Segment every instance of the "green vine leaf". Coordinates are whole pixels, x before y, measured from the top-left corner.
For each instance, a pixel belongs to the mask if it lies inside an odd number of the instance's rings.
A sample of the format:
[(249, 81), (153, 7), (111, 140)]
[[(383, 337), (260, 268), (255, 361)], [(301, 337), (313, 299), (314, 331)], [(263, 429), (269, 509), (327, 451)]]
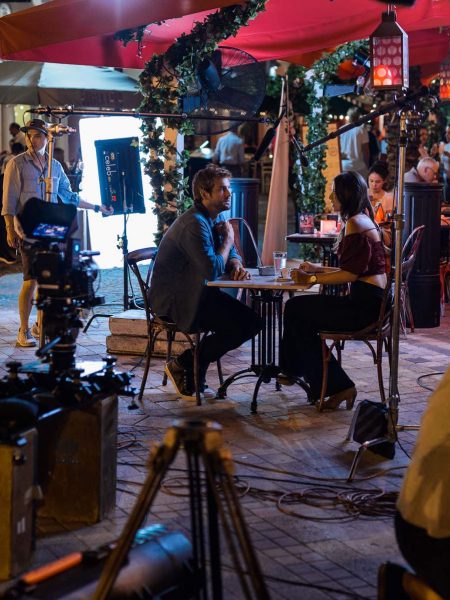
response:
[[(220, 42), (236, 35), (241, 27), (245, 26), (261, 12), (265, 9), (266, 0), (248, 0), (245, 4), (226, 7), (208, 15), (203, 22), (195, 22), (190, 34), (183, 33), (163, 55), (154, 55), (146, 64), (139, 81), (143, 100), (139, 108), (140, 112), (159, 114), (179, 114), (181, 97), (186, 93), (188, 83), (195, 75), (196, 69), (200, 62), (214, 51)], [(158, 231), (155, 237), (156, 244), (176, 217), (192, 205), (192, 200), (188, 186), (188, 179), (183, 176), (182, 172), (189, 158), (189, 152), (178, 153), (174, 144), (163, 137), (164, 128), (171, 127), (186, 135), (195, 133), (194, 124), (188, 119), (181, 122), (177, 119), (165, 118), (161, 127), (154, 118), (148, 118), (143, 121), (142, 130), (144, 135), (143, 146), (150, 156), (145, 163), (145, 173), (149, 175), (153, 191), (151, 200), (155, 203), (153, 211), (158, 217)], [(136, 40), (140, 49), (146, 25), (136, 29), (118, 32), (115, 37), (125, 44)]]

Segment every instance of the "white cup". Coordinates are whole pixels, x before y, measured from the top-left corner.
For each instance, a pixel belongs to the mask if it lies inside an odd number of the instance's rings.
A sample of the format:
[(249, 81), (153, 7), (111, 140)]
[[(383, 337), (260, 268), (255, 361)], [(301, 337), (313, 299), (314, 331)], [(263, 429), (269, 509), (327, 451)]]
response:
[(286, 279), (290, 279), (291, 277), (291, 268), (287, 267), (285, 267), (280, 269), (281, 275), (282, 278)]
[(280, 275), (282, 268), (283, 270), (286, 266), (287, 256), (287, 252), (283, 251), (274, 251), (273, 254), (273, 263), (276, 277)]

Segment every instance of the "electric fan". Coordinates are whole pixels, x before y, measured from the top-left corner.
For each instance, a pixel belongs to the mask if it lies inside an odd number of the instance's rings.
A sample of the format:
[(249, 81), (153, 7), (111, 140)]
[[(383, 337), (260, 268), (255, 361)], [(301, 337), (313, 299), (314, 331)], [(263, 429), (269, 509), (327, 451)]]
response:
[(265, 83), (266, 79), (264, 66), (253, 57), (244, 51), (229, 47), (220, 47), (207, 58), (201, 61), (197, 67), (191, 79), (183, 82), (187, 89), (187, 93), (182, 99), (182, 111), (190, 115), (222, 117), (220, 120), (198, 119), (193, 120), (196, 135), (212, 135), (226, 131), (234, 125), (238, 125), (240, 121), (231, 121), (228, 117), (238, 117), (244, 120), (253, 116), (258, 112), (265, 95)]

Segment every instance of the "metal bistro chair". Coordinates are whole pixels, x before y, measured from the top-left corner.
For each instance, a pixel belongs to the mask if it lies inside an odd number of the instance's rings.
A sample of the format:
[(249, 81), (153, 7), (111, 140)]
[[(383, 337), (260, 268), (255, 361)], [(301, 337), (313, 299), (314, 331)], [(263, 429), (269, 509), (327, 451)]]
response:
[[(261, 257), (255, 238), (248, 222), (243, 218), (239, 217), (229, 218), (229, 220), (234, 232), (234, 244), (236, 249), (243, 261), (243, 266), (248, 266), (255, 263), (257, 267), (261, 267), (263, 263)], [(250, 252), (248, 252), (248, 248), (250, 248)]]
[(414, 323), (410, 300), (408, 281), (415, 263), (424, 232), (425, 225), (421, 225), (413, 230), (404, 243), (402, 250), (402, 283), (400, 293), (400, 326), (405, 335), (408, 321), (411, 333), (414, 333)]
[[(193, 353), (194, 365), (194, 380), (197, 405), (201, 406), (201, 399), (199, 383), (198, 357), (202, 336), (208, 332), (198, 331), (189, 334), (179, 330), (176, 324), (170, 321), (165, 320), (155, 315), (149, 303), (148, 295), (152, 265), (150, 265), (146, 278), (144, 278), (138, 266), (144, 261), (152, 261), (156, 255), (157, 248), (143, 248), (128, 253), (125, 258), (130, 269), (136, 277), (141, 291), (146, 318), (148, 339), (145, 353), (146, 361), (141, 385), (138, 397), (138, 402), (142, 405), (142, 399), (148, 375), (151, 360), (156, 342), (161, 333), (166, 333), (167, 344), (166, 361), (168, 362), (172, 357), (172, 347), (176, 333), (180, 333), (187, 341)], [(219, 359), (217, 366), (220, 384), (223, 384), (223, 378), (220, 361)], [(164, 372), (162, 383), (164, 387), (167, 383), (167, 374)]]
[[(335, 348), (339, 364), (341, 364), (343, 343), (347, 341), (360, 341), (365, 343), (371, 351), (374, 363), (377, 367), (377, 371), (380, 394), (382, 402), (386, 403), (383, 379), (382, 365), (383, 345), (388, 354), (389, 364), (391, 364), (392, 351), (391, 328), (392, 296), (392, 289), (393, 273), (388, 274), (387, 283), (384, 293), (380, 309), (378, 320), (359, 331), (351, 332), (329, 332), (325, 331), (319, 332), (322, 345), (323, 369), (321, 396), (317, 405), (318, 410), (323, 411), (328, 378), (328, 367), (332, 352)], [(332, 342), (330, 346), (326, 345), (328, 340)]]

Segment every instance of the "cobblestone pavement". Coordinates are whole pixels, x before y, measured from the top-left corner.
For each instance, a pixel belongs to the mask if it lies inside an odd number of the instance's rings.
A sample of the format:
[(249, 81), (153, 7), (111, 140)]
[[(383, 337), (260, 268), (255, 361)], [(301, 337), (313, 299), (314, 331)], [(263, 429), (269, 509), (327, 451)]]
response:
[[(210, 419), (221, 424), (226, 448), (231, 450), (242, 490), (241, 503), (246, 521), (273, 598), (315, 600), (352, 597), (371, 599), (376, 598), (376, 577), (378, 565), (387, 560), (403, 563), (395, 542), (392, 518), (354, 517), (334, 508), (338, 485), (343, 485), (357, 445), (345, 440), (352, 413), (343, 410), (321, 413), (307, 403), (304, 392), (298, 387), (285, 387), (277, 393), (273, 382), (261, 386), (257, 416), (249, 413), (254, 381), (248, 379), (230, 386), (227, 399), (210, 401), (199, 407), (177, 398), (170, 383), (165, 387), (161, 386), (163, 361), (155, 358), (147, 383), (143, 409), (128, 411), (128, 399), (120, 398), (117, 503), (113, 515), (97, 525), (38, 537), (33, 565), (38, 565), (73, 551), (97, 546), (113, 539), (120, 533), (146, 474), (145, 465), (150, 444), (161, 441), (165, 431), (175, 418)], [(444, 317), (440, 328), (419, 330), (401, 339), (399, 388), (401, 396), (400, 419), (401, 424), (418, 424), (429, 394), (417, 382), (418, 377), (446, 370), (450, 354), (450, 317)], [(361, 463), (352, 489), (397, 491), (417, 434), (414, 430), (399, 433), (395, 458), (391, 461), (367, 452)], [(15, 306), (21, 275), (11, 274), (0, 278), (1, 317), (0, 326), (0, 377), (6, 373), (5, 362), (11, 358), (26, 361), (33, 359), (33, 350), (19, 349), (14, 345), (18, 324)], [(149, 523), (162, 522), (189, 535), (189, 508), (187, 496), (175, 490), (173, 477), (180, 477), (180, 471), (173, 471), (159, 493), (147, 519)], [(364, 346), (346, 343), (343, 361), (358, 386), (358, 399), (379, 399), (375, 368)], [(97, 359), (105, 354), (106, 319), (97, 319), (87, 333), (79, 335), (76, 355), (80, 360)], [(324, 509), (313, 509), (299, 503), (276, 502), (282, 493), (312, 489), (328, 490), (331, 497)], [(101, 289), (109, 301), (120, 300), (122, 270), (103, 271)], [(227, 375), (250, 363), (249, 345), (228, 354), (222, 362)], [(140, 386), (143, 362), (137, 357), (123, 356), (118, 358), (119, 368), (134, 371), (134, 385)], [(225, 598), (236, 599), (244, 597), (233, 575), (225, 577)], [(430, 389), (436, 385), (439, 376), (432, 376), (423, 381)], [(177, 469), (185, 469), (184, 456), (180, 454), (174, 464)], [(210, 387), (217, 385), (217, 372), (211, 368)], [(329, 589), (342, 590), (342, 595)], [(280, 578), (277, 582), (268, 576)]]

